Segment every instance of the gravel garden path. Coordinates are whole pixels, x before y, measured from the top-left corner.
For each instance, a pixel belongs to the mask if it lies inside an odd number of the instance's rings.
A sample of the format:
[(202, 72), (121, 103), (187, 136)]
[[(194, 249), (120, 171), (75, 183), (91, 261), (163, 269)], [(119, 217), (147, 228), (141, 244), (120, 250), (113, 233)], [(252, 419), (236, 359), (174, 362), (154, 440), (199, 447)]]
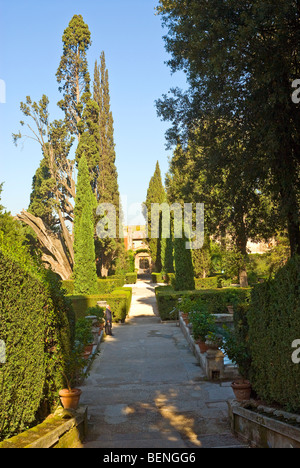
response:
[(193, 448), (242, 447), (241, 443), (231, 434), (228, 417), (226, 400), (233, 397), (229, 382), (213, 383), (206, 380), (179, 327), (174, 322), (162, 323), (158, 316), (154, 289), (155, 285), (149, 281), (138, 280), (137, 284), (132, 285), (133, 293), (131, 308), (125, 324), (113, 325), (113, 336), (108, 336), (101, 344), (100, 353), (93, 363), (90, 374), (82, 387), (81, 403), (88, 406), (89, 422), (89, 432), (83, 448)]

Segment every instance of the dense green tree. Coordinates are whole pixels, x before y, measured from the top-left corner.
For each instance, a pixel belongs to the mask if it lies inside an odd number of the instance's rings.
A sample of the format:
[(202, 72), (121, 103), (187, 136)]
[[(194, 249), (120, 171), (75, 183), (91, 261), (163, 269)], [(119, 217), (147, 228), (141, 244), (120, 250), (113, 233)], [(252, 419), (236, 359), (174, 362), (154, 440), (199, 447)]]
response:
[(78, 168), (78, 177), (76, 189), (74, 228), (74, 290), (75, 294), (94, 294), (97, 289), (96, 261), (95, 256), (94, 231), (94, 213), (96, 206), (96, 200), (90, 184), (90, 177), (86, 158), (82, 154)]
[[(298, 50), (300, 31), (298, 2), (267, 0), (263, 2), (256, 0), (250, 3), (243, 0), (231, 1), (217, 0), (205, 1), (160, 0), (159, 12), (168, 31), (165, 37), (167, 51), (172, 55), (169, 64), (173, 71), (185, 70), (189, 87), (187, 91), (173, 90), (173, 96), (166, 96), (157, 103), (159, 114), (174, 123), (168, 134), (169, 141), (176, 144), (180, 136), (186, 143), (194, 133), (195, 127), (204, 128), (207, 121), (211, 124), (210, 132), (213, 139), (217, 137), (222, 141), (226, 152), (229, 140), (242, 143), (246, 149), (247, 158), (236, 158), (235, 166), (241, 177), (233, 180), (232, 191), (236, 189), (242, 179), (244, 187), (253, 186), (253, 180), (260, 185), (259, 189), (270, 195), (280, 217), (285, 223), (288, 230), (292, 254), (300, 253), (299, 208), (299, 169), (300, 139), (298, 130), (300, 121), (300, 106), (292, 101), (292, 81), (299, 77), (300, 66)], [(215, 167), (231, 171), (233, 166), (221, 150), (215, 160)], [(240, 232), (242, 237), (243, 225), (241, 221)], [(227, 130), (230, 121), (232, 132)]]
[[(204, 203), (205, 211), (205, 224), (206, 240), (209, 235), (216, 237), (226, 249), (226, 237), (230, 239), (235, 248), (238, 252), (240, 261), (238, 266), (240, 281), (243, 286), (247, 286), (246, 264), (247, 260), (247, 246), (248, 240), (255, 241), (265, 240), (271, 237), (274, 232), (274, 218), (271, 201), (261, 194), (256, 180), (251, 181), (244, 179), (240, 161), (244, 161), (244, 169), (246, 169), (248, 154), (241, 144), (228, 145), (226, 149), (219, 139), (213, 139), (210, 133), (210, 127), (206, 124), (206, 128), (191, 141), (185, 150), (178, 144), (171, 161), (170, 169), (167, 179), (167, 191), (171, 201), (179, 200), (185, 202)], [(199, 252), (193, 252), (194, 265), (197, 275), (208, 270), (209, 245), (207, 240), (205, 244)], [(218, 164), (220, 152), (227, 161), (226, 168)], [(208, 138), (211, 142), (208, 147)]]
[(145, 204), (147, 209), (146, 219), (148, 226), (148, 232), (147, 243), (148, 243), (152, 261), (154, 265), (155, 271), (160, 272), (162, 268), (161, 249), (161, 228), (162, 230), (161, 221), (162, 218), (160, 213), (159, 220), (159, 234), (157, 238), (152, 232), (152, 204), (156, 203), (161, 204), (166, 201), (166, 195), (164, 187), (162, 183), (161, 173), (160, 169), (159, 162), (157, 161), (154, 174), (150, 180), (148, 188), (147, 193)]
[(88, 70), (88, 66), (86, 54), (91, 42), (91, 35), (88, 27), (83, 20), (82, 15), (74, 15), (64, 33), (62, 37), (63, 47), (63, 54), (56, 74), (57, 80), (60, 86), (59, 89), (63, 94), (63, 99), (58, 102), (58, 106), (65, 112), (66, 122), (72, 135), (76, 135), (80, 140), (80, 132), (78, 126), (81, 120), (84, 108), (84, 104), (90, 99), (90, 76)]

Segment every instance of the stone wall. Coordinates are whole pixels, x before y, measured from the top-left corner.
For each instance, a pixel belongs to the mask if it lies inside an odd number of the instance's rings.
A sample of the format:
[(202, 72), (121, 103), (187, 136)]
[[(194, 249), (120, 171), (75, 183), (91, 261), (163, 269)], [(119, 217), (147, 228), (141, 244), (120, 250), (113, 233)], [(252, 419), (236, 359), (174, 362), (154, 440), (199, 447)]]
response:
[(87, 407), (80, 407), (75, 413), (60, 407), (51, 417), (49, 417), (42, 423), (16, 436), (6, 440), (0, 443), (0, 449), (3, 448), (82, 448), (82, 443), (87, 432)]

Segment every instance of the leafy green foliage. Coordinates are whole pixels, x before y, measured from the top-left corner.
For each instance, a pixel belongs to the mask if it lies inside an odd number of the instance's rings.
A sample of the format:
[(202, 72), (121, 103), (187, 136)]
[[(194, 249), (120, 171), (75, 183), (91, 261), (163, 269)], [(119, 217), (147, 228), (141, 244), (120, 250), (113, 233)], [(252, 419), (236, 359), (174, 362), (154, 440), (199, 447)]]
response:
[(191, 311), (190, 310), (189, 317), (190, 322), (192, 325), (192, 333), (195, 340), (201, 339), (201, 341), (205, 341), (205, 337), (208, 335), (216, 332), (215, 318), (202, 304), (196, 303)]
[(156, 287), (155, 290), (159, 313), (163, 320), (169, 320), (171, 311), (180, 304), (180, 299), (186, 297), (193, 303), (200, 299), (203, 304), (205, 304), (210, 313), (228, 313), (227, 305), (236, 305), (240, 303), (244, 303), (249, 300), (251, 291), (250, 288), (228, 288), (204, 290), (204, 289), (192, 291), (176, 291), (168, 286), (163, 286), (161, 287)]
[[(220, 188), (224, 199), (218, 198), (218, 205), (230, 200), (229, 207), (234, 207), (235, 232), (238, 246), (244, 250), (246, 233), (256, 227), (262, 229), (265, 219), (255, 207), (255, 199), (261, 199), (264, 209), (271, 208), (269, 215), (278, 228), (284, 223), (288, 229), (292, 255), (300, 253), (299, 190), (299, 105), (292, 102), (291, 82), (299, 76), (299, 57), (295, 53), (299, 39), (299, 8), (297, 2), (290, 0), (282, 2), (256, 0), (250, 3), (241, 0), (225, 2), (217, 0), (208, 2), (204, 0), (184, 2), (180, 0), (160, 0), (158, 11), (167, 30), (165, 37), (166, 50), (172, 55), (168, 63), (173, 72), (183, 70), (186, 74), (189, 87), (185, 93), (176, 88), (157, 102), (158, 114), (173, 124), (167, 134), (168, 141), (175, 146), (180, 139), (187, 145), (193, 140), (209, 154), (208, 166), (204, 167), (216, 182), (214, 193)], [(268, 221), (267, 228), (275, 228)], [(260, 196), (270, 199), (269, 204)]]

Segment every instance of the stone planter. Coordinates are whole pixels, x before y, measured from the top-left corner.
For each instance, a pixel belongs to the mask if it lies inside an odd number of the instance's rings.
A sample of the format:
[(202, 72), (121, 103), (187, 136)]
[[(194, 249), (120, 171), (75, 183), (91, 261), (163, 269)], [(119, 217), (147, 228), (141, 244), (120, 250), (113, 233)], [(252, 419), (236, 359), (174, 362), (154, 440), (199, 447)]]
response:
[(300, 448), (300, 415), (288, 413), (280, 410), (262, 405), (258, 405), (253, 400), (247, 403), (241, 403), (235, 400), (231, 400), (227, 402), (232, 432), (237, 436), (252, 444), (258, 448)]
[(240, 379), (233, 382), (231, 385), (232, 388), (236, 398), (239, 401), (249, 400), (251, 395), (251, 385), (249, 381)]

